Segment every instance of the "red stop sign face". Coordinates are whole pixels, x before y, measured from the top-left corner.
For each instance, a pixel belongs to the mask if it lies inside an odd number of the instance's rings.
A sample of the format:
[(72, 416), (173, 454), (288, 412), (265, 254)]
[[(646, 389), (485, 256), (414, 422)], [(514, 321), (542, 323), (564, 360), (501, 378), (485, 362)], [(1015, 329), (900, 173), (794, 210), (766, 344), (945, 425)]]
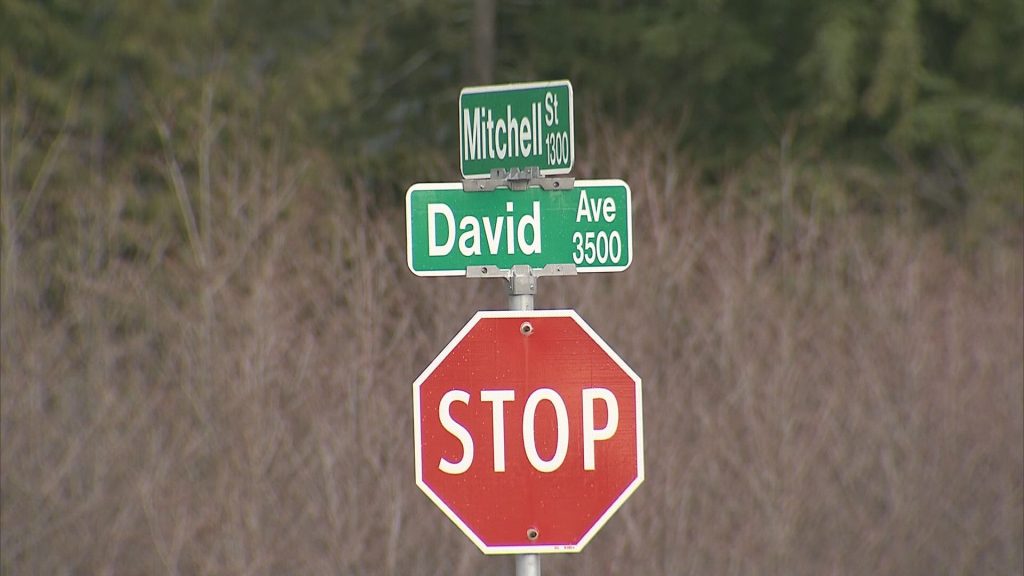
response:
[(485, 554), (579, 552), (644, 479), (641, 380), (572, 309), (528, 312), (478, 312), (414, 383), (414, 414), (417, 484)]

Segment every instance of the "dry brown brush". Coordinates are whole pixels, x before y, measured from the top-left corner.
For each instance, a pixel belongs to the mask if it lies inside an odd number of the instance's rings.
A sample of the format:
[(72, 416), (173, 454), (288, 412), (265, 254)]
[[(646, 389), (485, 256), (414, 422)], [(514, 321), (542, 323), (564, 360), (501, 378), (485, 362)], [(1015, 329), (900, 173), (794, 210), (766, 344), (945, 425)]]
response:
[[(413, 481), (411, 382), (476, 309), (503, 307), (505, 291), (497, 281), (416, 278), (405, 269), (403, 214), (364, 185), (341, 185), (317, 165), (285, 161), (279, 153), (217, 147), (215, 136), (181, 148), (167, 129), (164, 155), (154, 162), (164, 180), (147, 184), (82, 163), (80, 178), (52, 181), (38, 190), (19, 185), (35, 169), (11, 152), (18, 133), (4, 126), (0, 497), (3, 574), (510, 574), (511, 560), (484, 557), (418, 492)], [(563, 574), (1010, 574), (1024, 571), (1024, 316), (1021, 235), (955, 256), (936, 237), (892, 219), (800, 208), (786, 200), (798, 184), (814, 195), (809, 165), (780, 158), (778, 178), (764, 180), (755, 198), (782, 198), (777, 204), (752, 201), (741, 178), (720, 183), (710, 196), (684, 160), (644, 132), (591, 132), (578, 175), (627, 178), (634, 192), (636, 260), (627, 273), (542, 280), (537, 307), (575, 307), (644, 379), (647, 481), (584, 553), (543, 559), (545, 572)]]

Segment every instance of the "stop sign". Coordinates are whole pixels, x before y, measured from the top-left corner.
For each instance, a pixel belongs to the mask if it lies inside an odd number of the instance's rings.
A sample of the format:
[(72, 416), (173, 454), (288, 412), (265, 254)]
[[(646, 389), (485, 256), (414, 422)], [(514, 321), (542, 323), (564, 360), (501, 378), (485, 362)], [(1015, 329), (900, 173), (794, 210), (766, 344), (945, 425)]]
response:
[(417, 484), (485, 554), (580, 551), (644, 479), (641, 380), (573, 310), (523, 312), (478, 312), (414, 383), (415, 466)]

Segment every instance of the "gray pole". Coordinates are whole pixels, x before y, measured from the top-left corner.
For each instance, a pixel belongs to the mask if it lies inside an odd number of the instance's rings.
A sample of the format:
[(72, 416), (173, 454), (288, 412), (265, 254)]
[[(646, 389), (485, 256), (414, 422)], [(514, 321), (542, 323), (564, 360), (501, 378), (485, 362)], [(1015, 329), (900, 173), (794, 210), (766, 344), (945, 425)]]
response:
[(508, 278), (509, 296), (509, 310), (514, 311), (530, 311), (534, 310), (534, 297), (536, 293), (536, 279), (530, 266), (526, 265), (516, 265), (512, 267), (510, 277)]
[(473, 29), (474, 51), (474, 81), (482, 85), (492, 83), (494, 74), (494, 66), (496, 46), (496, 0), (474, 0), (474, 24)]
[(516, 576), (541, 576), (540, 563), (539, 555), (535, 554), (524, 554), (515, 556), (516, 570)]
[[(534, 299), (536, 292), (536, 279), (530, 266), (526, 265), (517, 265), (512, 267), (511, 273), (508, 279), (509, 297), (509, 309), (513, 311), (534, 311)], [(541, 576), (539, 554), (522, 554), (515, 557), (515, 576)]]

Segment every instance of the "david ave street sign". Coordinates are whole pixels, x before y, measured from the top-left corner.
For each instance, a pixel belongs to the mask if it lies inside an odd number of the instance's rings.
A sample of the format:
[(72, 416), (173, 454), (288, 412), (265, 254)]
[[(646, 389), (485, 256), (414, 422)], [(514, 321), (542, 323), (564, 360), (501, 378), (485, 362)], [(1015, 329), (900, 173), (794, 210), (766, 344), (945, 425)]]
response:
[(574, 264), (578, 272), (610, 272), (626, 270), (633, 258), (632, 239), (631, 194), (629, 186), (621, 180), (577, 180), (572, 190), (548, 191), (535, 186), (523, 191), (514, 191), (504, 188), (486, 192), (464, 192), (461, 183), (415, 184), (408, 191), (406, 199), (406, 222), (408, 266), (416, 274), (422, 276), (464, 276), (469, 266), (488, 266), (510, 270), (514, 264), (542, 268), (548, 264)]
[(573, 94), (569, 81), (554, 81), (465, 88), (461, 91), (459, 101), (460, 166), (464, 177), (488, 176), (493, 168), (514, 168), (539, 167), (542, 175), (566, 174), (572, 170), (574, 157)]
[(483, 552), (490, 554), (518, 553), (579, 552), (644, 479), (641, 380), (573, 310), (542, 311), (478, 312), (413, 384), (416, 484)]

